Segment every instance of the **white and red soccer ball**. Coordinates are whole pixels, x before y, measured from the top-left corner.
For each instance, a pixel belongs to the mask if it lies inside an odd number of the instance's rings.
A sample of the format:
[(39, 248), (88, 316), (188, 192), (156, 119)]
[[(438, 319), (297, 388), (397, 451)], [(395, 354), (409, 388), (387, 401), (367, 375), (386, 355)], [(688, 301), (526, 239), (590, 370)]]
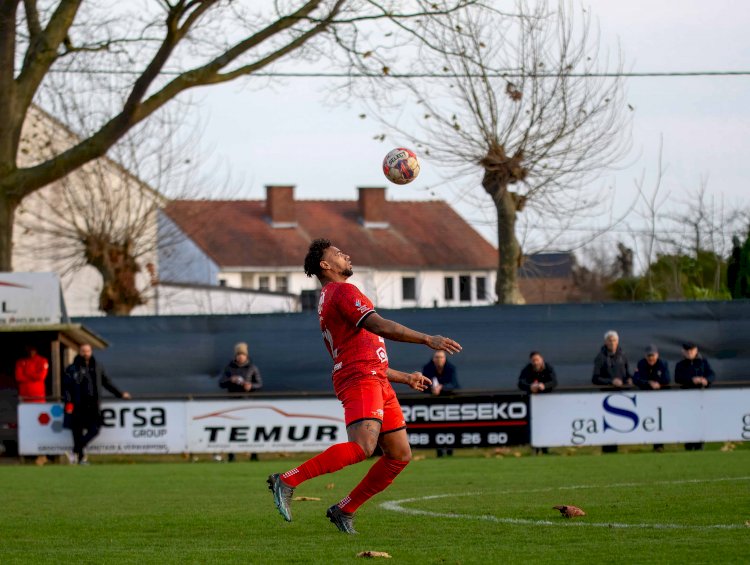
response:
[(390, 151), (385, 157), (383, 161), (383, 170), (386, 177), (392, 182), (396, 184), (402, 185), (410, 183), (418, 176), (420, 169), (419, 162), (414, 152), (405, 148), (397, 148)]

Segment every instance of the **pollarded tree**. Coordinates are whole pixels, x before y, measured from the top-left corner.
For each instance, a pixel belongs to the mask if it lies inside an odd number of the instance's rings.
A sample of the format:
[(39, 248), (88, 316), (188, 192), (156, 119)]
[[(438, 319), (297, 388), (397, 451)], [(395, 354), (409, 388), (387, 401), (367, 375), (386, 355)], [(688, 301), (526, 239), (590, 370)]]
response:
[[(623, 98), (620, 61), (608, 72), (586, 11), (581, 19), (575, 20), (567, 3), (551, 4), (541, 0), (532, 4), (519, 0), (512, 16), (488, 10), (452, 14), (440, 20), (424, 19), (425, 32), (440, 49), (420, 49), (418, 78), (402, 78), (400, 84), (419, 101), (418, 128), (392, 126), (410, 119), (390, 120), (391, 127), (448, 169), (481, 172), (481, 185), (496, 209), (499, 256), (496, 290), (498, 303), (522, 303), (516, 273), (523, 259), (516, 224), (522, 211), (531, 211), (536, 223), (555, 224), (564, 235), (564, 226), (583, 216), (594, 217), (599, 195), (585, 184), (622, 157), (629, 146), (627, 108)], [(376, 111), (381, 118), (395, 100), (374, 100)], [(606, 229), (595, 217), (592, 224)], [(607, 220), (606, 211), (599, 220)]]
[[(14, 211), (25, 197), (106, 154), (125, 134), (183, 93), (193, 88), (226, 82), (264, 70), (276, 69), (285, 62), (327, 60), (342, 52), (356, 60), (361, 54), (378, 52), (385, 34), (372, 32), (380, 26), (392, 28), (387, 40), (392, 46), (395, 36), (407, 32), (413, 20), (428, 15), (450, 14), (474, 0), (410, 0), (287, 0), (283, 2), (231, 2), (224, 0), (155, 0), (151, 2), (117, 2), (113, 0), (3, 0), (0, 4), (0, 270), (10, 270)], [(19, 164), (22, 128), (34, 101), (54, 113), (55, 105), (74, 104), (90, 108), (86, 119), (76, 127), (79, 140), (50, 157), (26, 167)], [(44, 88), (57, 76), (55, 88)]]

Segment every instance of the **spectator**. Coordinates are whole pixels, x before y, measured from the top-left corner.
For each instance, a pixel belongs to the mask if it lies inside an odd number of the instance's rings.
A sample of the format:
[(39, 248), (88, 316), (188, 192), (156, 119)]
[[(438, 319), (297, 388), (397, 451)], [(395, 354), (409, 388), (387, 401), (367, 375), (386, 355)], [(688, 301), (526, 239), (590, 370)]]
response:
[(17, 382), (19, 399), (24, 402), (34, 402), (39, 403), (44, 402), (46, 397), (45, 382), (48, 373), (49, 365), (47, 359), (38, 354), (36, 347), (32, 346), (26, 348), (27, 356), (18, 360), (15, 367), (15, 377)]
[[(432, 386), (424, 391), (436, 396), (450, 393), (460, 388), (457, 378), (457, 371), (455, 366), (447, 360), (446, 352), (442, 350), (438, 350), (434, 352), (432, 359), (422, 368), (422, 375), (428, 378), (432, 381)], [(436, 452), (438, 457), (449, 456), (453, 456), (453, 449), (448, 447), (439, 447)]]
[(518, 388), (529, 393), (534, 394), (542, 392), (551, 392), (557, 385), (557, 380), (555, 371), (551, 364), (546, 363), (540, 352), (532, 351), (529, 356), (530, 361), (521, 371), (518, 381)]
[(423, 367), (422, 372), (423, 376), (428, 377), (432, 382), (431, 388), (425, 390), (436, 396), (454, 391), (460, 388), (457, 379), (457, 372), (456, 368), (451, 362), (447, 361), (447, 357), (445, 351), (439, 350), (434, 352), (432, 359)]
[[(241, 393), (259, 390), (262, 386), (262, 378), (259, 369), (254, 365), (249, 357), (248, 345), (243, 342), (235, 344), (234, 351), (235, 355), (233, 360), (226, 366), (218, 385), (232, 393)], [(227, 453), (228, 461), (233, 462), (236, 458), (234, 453)], [(257, 460), (257, 454), (251, 453), (250, 460)], [(221, 455), (217, 454), (214, 459), (221, 461)]]
[(219, 382), (219, 386), (233, 393), (262, 389), (262, 378), (259, 369), (254, 365), (249, 357), (247, 343), (240, 342), (236, 344), (234, 350), (235, 354), (234, 358), (225, 368)]
[[(18, 397), (21, 402), (43, 403), (45, 401), (46, 393), (45, 381), (48, 373), (49, 365), (48, 360), (39, 354), (35, 346), (27, 346), (26, 349), (27, 356), (16, 361), (15, 372), (15, 377), (18, 388)], [(47, 455), (40, 455), (36, 457), (35, 463), (40, 466), (45, 465), (48, 461)]]
[[(619, 345), (619, 336), (617, 332), (613, 330), (609, 330), (604, 335), (604, 344), (595, 359), (592, 380), (593, 384), (611, 386), (619, 389), (630, 385), (632, 381), (627, 359)], [(617, 445), (602, 445), (602, 453), (608, 453), (617, 452)]]
[[(530, 361), (521, 371), (518, 381), (518, 388), (530, 394), (536, 394), (552, 391), (557, 385), (557, 380), (555, 371), (551, 364), (547, 364), (539, 351), (532, 351), (529, 356)], [(535, 452), (545, 454), (549, 453), (547, 447), (535, 448)]]
[(632, 379), (627, 358), (619, 345), (619, 337), (616, 331), (610, 330), (604, 334), (604, 344), (595, 359), (592, 380), (593, 384), (611, 386), (617, 388), (623, 388), (632, 384)]
[[(633, 377), (633, 383), (639, 388), (643, 390), (658, 390), (670, 383), (670, 377), (668, 363), (660, 359), (658, 349), (653, 345), (649, 345), (645, 350), (645, 357), (638, 362), (637, 369)], [(655, 451), (662, 452), (664, 448), (663, 444), (654, 444), (653, 449)]]
[(84, 449), (99, 433), (101, 425), (100, 394), (103, 387), (119, 398), (126, 399), (132, 398), (128, 392), (122, 392), (111, 382), (102, 364), (94, 358), (91, 344), (81, 344), (79, 350), (79, 354), (65, 372), (62, 389), (65, 409), (64, 426), (72, 430), (74, 445), (74, 453), (69, 456), (69, 462), (87, 466), (88, 462)]
[[(715, 374), (708, 361), (699, 353), (697, 344), (691, 342), (684, 342), (682, 346), (683, 359), (678, 362), (675, 367), (675, 382), (679, 384), (684, 388), (693, 389), (701, 389), (709, 387), (715, 378)], [(694, 443), (685, 443), (686, 450), (702, 450), (704, 446), (704, 442), (698, 442)]]

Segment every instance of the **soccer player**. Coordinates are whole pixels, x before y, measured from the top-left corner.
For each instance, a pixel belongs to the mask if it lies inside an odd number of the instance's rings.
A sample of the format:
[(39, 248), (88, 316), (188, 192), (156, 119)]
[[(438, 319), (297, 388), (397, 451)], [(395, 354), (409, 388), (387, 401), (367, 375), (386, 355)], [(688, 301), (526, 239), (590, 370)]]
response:
[(303, 266), (308, 277), (317, 276), (322, 285), (318, 309), (320, 324), (325, 344), (334, 362), (332, 378), (335, 391), (344, 408), (348, 442), (336, 444), (301, 465), (282, 474), (273, 474), (267, 479), (276, 507), (286, 521), (291, 521), (290, 501), (295, 488), (307, 480), (365, 460), (379, 444), (383, 454), (349, 495), (327, 510), (327, 517), (342, 532), (354, 534), (353, 518), (356, 510), (366, 501), (389, 486), (412, 458), (402, 411), (390, 382), (400, 382), (420, 392), (432, 383), (419, 372), (406, 373), (389, 368), (384, 338), (402, 342), (421, 343), (435, 350), (443, 350), (451, 354), (461, 351), (461, 346), (451, 339), (437, 335), (427, 335), (381, 317), (375, 312), (372, 302), (353, 285), (346, 282), (353, 274), (350, 257), (325, 239), (316, 239), (311, 243)]

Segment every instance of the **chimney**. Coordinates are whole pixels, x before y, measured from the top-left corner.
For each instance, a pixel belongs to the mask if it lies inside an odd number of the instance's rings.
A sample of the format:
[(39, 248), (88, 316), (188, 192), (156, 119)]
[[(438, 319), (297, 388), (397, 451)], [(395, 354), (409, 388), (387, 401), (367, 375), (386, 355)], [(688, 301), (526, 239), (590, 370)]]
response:
[(365, 228), (389, 228), (386, 216), (386, 200), (385, 195), (386, 189), (383, 187), (359, 187), (359, 207), (360, 221)]
[(295, 213), (294, 186), (266, 185), (266, 213), (272, 227), (283, 228), (296, 227), (297, 225)]

